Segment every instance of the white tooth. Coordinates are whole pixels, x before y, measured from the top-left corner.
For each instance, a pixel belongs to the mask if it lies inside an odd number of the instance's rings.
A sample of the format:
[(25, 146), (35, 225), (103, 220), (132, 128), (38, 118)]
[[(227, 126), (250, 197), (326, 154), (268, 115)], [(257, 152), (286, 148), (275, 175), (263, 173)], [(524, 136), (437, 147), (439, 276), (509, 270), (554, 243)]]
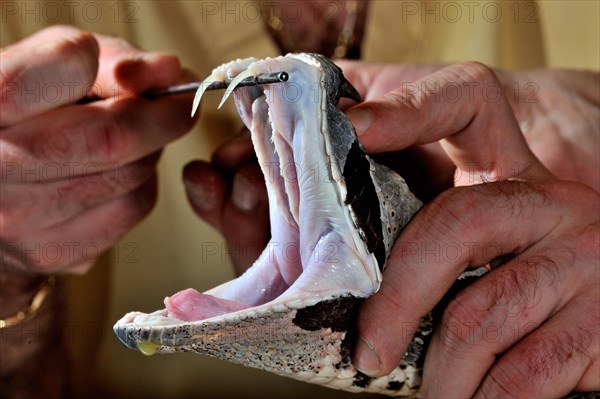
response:
[(239, 83), (243, 80), (249, 77), (255, 76), (254, 72), (252, 72), (249, 70), (245, 70), (235, 77), (227, 88), (223, 97), (218, 107), (219, 108), (223, 107), (222, 106), (228, 98)]
[(202, 97), (207, 88), (210, 84), (215, 82), (224, 80), (220, 75), (213, 73), (204, 80), (200, 85), (196, 92), (195, 97), (193, 101), (193, 105), (191, 115), (193, 117), (197, 110), (199, 106)]

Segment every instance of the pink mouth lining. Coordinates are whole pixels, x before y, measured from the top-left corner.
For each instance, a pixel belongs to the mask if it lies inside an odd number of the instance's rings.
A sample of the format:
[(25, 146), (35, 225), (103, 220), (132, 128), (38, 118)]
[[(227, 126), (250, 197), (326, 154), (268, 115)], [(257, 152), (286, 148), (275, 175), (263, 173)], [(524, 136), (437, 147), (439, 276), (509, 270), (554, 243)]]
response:
[(168, 317), (186, 321), (197, 321), (238, 311), (249, 308), (250, 306), (240, 302), (223, 299), (201, 293), (194, 289), (190, 288), (165, 298), (164, 303), (168, 313)]

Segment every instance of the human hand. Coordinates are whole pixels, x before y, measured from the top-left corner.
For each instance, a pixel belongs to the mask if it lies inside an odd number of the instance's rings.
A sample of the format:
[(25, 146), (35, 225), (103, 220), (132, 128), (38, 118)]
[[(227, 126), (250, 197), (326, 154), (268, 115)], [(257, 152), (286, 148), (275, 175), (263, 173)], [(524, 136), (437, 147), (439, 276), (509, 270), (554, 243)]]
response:
[[(358, 368), (370, 376), (384, 375), (398, 365), (422, 317), (437, 304), (460, 274), (468, 268), (491, 264), (492, 270), (456, 296), (447, 306), (434, 334), (425, 359), (422, 391), (425, 397), (500, 397), (509, 396), (560, 397), (574, 390), (597, 390), (600, 370), (600, 325), (598, 315), (600, 266), (598, 262), (600, 234), (599, 193), (585, 184), (559, 180), (544, 167), (528, 147), (504, 91), (492, 102), (481, 88), (501, 85), (493, 71), (479, 64), (465, 63), (443, 69), (414, 82), (425, 91), (416, 92), (408, 90), (391, 92), (355, 107), (348, 113), (367, 149), (371, 151), (395, 150), (438, 142), (455, 171), (453, 188), (443, 192), (421, 210), (400, 235), (390, 255), (379, 292), (367, 300), (360, 312), (355, 360)], [(444, 92), (458, 89), (464, 93), (453, 101), (443, 101)]]
[[(173, 84), (187, 77), (175, 56), (146, 52), (136, 49), (121, 39), (87, 33), (71, 27), (61, 26), (45, 29), (22, 41), (3, 49), (0, 67), (1, 106), (0, 125), (0, 153), (2, 162), (0, 208), (1, 252), (3, 265), (21, 270), (46, 273), (85, 271), (101, 253), (148, 214), (156, 201), (156, 165), (162, 147), (191, 128), (192, 122), (189, 117), (190, 96), (176, 96), (151, 100), (140, 98), (140, 92)], [(98, 97), (99, 101), (83, 104), (77, 101), (89, 96)]]
[(231, 260), (237, 274), (242, 274), (258, 258), (270, 239), (269, 208), (264, 178), (258, 164), (248, 130), (243, 130), (216, 150), (210, 162), (194, 161), (185, 166), (183, 173), (187, 196), (196, 214), (222, 233), (226, 241)]
[[(500, 90), (504, 91), (506, 98), (533, 153), (557, 178), (579, 181), (600, 191), (600, 152), (596, 150), (600, 145), (600, 74), (591, 72), (568, 70), (542, 70), (520, 71), (494, 70), (499, 80), (482, 87), (490, 101), (496, 101)], [(344, 60), (338, 62), (347, 77), (367, 101), (383, 96), (402, 97), (415, 90), (422, 92), (424, 88), (418, 80), (445, 66), (440, 64), (413, 65), (409, 64), (379, 64)], [(401, 157), (384, 155), (380, 160), (384, 162), (392, 162), (415, 191), (423, 198), (430, 199), (453, 184), (454, 165), (437, 142), (403, 148)], [(367, 136), (360, 139), (371, 154), (389, 151), (384, 140), (372, 143)], [(450, 87), (439, 95), (438, 100), (453, 100), (459, 94), (455, 87)], [(468, 96), (478, 82), (469, 81), (461, 94)], [(394, 99), (389, 97), (388, 106), (394, 108)], [(345, 101), (344, 108), (350, 108), (353, 104)], [(403, 123), (394, 118), (390, 123)], [(415, 162), (423, 167), (414, 168)]]

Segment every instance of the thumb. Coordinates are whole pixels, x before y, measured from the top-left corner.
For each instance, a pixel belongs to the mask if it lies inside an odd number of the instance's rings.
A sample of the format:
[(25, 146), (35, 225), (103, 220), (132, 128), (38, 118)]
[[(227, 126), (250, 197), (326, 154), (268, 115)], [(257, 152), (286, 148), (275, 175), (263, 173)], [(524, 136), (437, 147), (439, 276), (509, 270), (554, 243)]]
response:
[(441, 141), (442, 146), (457, 168), (458, 184), (472, 184), (484, 181), (492, 181), (520, 177), (527, 172), (527, 179), (546, 178), (549, 174), (529, 149), (504, 94), (502, 87), (493, 71), (484, 65), (472, 61), (447, 67), (414, 82), (403, 83), (401, 87), (382, 96), (352, 108), (346, 113), (367, 151), (372, 152), (396, 151), (415, 145)]

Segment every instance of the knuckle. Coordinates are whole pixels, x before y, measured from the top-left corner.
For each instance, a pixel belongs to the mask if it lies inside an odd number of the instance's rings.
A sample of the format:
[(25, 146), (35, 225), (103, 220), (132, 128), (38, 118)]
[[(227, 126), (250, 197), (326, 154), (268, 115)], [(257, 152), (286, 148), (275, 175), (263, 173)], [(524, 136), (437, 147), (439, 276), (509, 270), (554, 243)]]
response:
[(61, 202), (68, 201), (71, 212), (75, 210), (81, 212), (91, 208), (108, 200), (122, 196), (134, 190), (141, 185), (152, 175), (150, 170), (138, 173), (129, 171), (131, 167), (127, 166), (123, 168), (119, 167), (102, 172), (84, 175), (69, 179), (66, 183), (51, 191), (48, 197), (53, 206), (60, 207)]
[(496, 182), (473, 186), (473, 190), (484, 195), (493, 209), (501, 211), (507, 218), (514, 219), (530, 219), (534, 215), (536, 210), (548, 206), (550, 202), (548, 188), (543, 184), (538, 184), (526, 182), (512, 181), (500, 181)]
[(417, 87), (407, 86), (399, 90), (395, 90), (385, 93), (382, 98), (383, 102), (387, 103), (395, 107), (399, 105), (409, 110), (415, 112), (415, 116), (419, 116), (418, 111), (422, 108), (423, 104), (422, 100), (423, 96), (419, 95), (419, 91)]
[(489, 311), (502, 315), (505, 319), (509, 317), (516, 317), (526, 311), (535, 307), (542, 301), (543, 291), (541, 286), (543, 282), (549, 286), (558, 279), (559, 272), (556, 263), (545, 255), (533, 255), (516, 263), (499, 268), (491, 276), (485, 285), (486, 297), (486, 304)]
[(460, 76), (466, 76), (470, 78), (475, 81), (482, 83), (488, 83), (492, 82), (497, 83), (498, 79), (495, 73), (491, 68), (480, 62), (474, 61), (467, 61), (456, 64), (456, 68)]
[[(502, 335), (501, 331), (508, 329), (525, 333), (532, 328), (531, 321), (523, 317), (535, 308), (541, 306), (548, 297), (557, 294), (559, 290), (558, 285), (561, 280), (561, 269), (556, 260), (545, 254), (534, 254), (493, 271), (481, 280), (461, 292), (449, 302), (443, 314), (438, 334), (438, 338), (444, 346), (454, 351), (461, 346), (469, 346), (485, 340), (489, 344), (497, 343)], [(515, 323), (527, 323), (517, 329)]]
[(539, 252), (521, 255), (507, 264), (492, 271), (487, 278), (483, 280), (483, 289), (486, 293), (486, 303), (489, 311), (500, 315), (504, 315), (504, 319), (519, 320), (530, 311), (537, 308), (543, 309), (550, 303), (552, 298), (560, 294), (565, 283), (563, 272), (571, 267), (574, 256), (572, 251), (569, 247), (564, 249), (558, 247), (546, 252)]
[(583, 328), (578, 327), (560, 331), (556, 331), (538, 338), (533, 337), (525, 340), (519, 345), (519, 349), (517, 354), (522, 374), (529, 376), (529, 380), (540, 383), (543, 381), (550, 380), (563, 373), (575, 363), (583, 362), (587, 363), (591, 362), (589, 350), (594, 340), (594, 336), (590, 331)]
[(65, 38), (63, 46), (61, 50), (79, 60), (78, 66), (81, 68), (81, 73), (89, 80), (94, 80), (99, 64), (99, 46), (93, 34), (83, 31), (78, 31), (71, 35)]
[(581, 327), (575, 327), (567, 330), (555, 331), (541, 335), (537, 334), (520, 342), (517, 347), (502, 358), (490, 371), (481, 388), (482, 393), (490, 397), (496, 397), (500, 395), (511, 397), (538, 396), (546, 390), (545, 385), (547, 381), (552, 381), (569, 372), (569, 369), (585, 369), (592, 361), (590, 353), (590, 347), (595, 339), (593, 333)]
[(483, 382), (480, 389), (483, 397), (490, 398), (509, 398), (532, 397), (536, 392), (533, 391), (531, 376), (525, 374), (522, 368), (517, 363), (502, 359), (492, 368)]
[(95, 131), (86, 142), (86, 152), (91, 159), (97, 158), (99, 153), (101, 162), (113, 166), (118, 165), (125, 158), (127, 154), (131, 153), (135, 147), (139, 143), (135, 143), (127, 127), (123, 118), (113, 112), (110, 111), (105, 113), (97, 121), (98, 125), (95, 127)]
[(128, 164), (113, 171), (110, 175), (110, 183), (112, 187), (116, 192), (121, 193), (127, 192), (140, 186), (152, 176), (155, 170), (155, 165), (142, 161)]
[(0, 65), (0, 103), (2, 110), (0, 113), (0, 127), (8, 126), (10, 125), (20, 118), (24, 111), (23, 102), (19, 95), (12, 95), (20, 91), (19, 78), (22, 75), (23, 67), (6, 67), (3, 61)]
[[(82, 187), (84, 190), (82, 197), (89, 197), (90, 200), (94, 201), (93, 197), (99, 197), (103, 200), (110, 198), (124, 195), (133, 191), (139, 187), (149, 179), (153, 174), (155, 170), (155, 164), (142, 160), (126, 164), (122, 166), (118, 165), (95, 176), (82, 176), (87, 184)], [(93, 191), (93, 195), (89, 194)], [(78, 188), (74, 187), (75, 191)]]
[[(378, 299), (377, 304), (381, 309), (386, 309), (388, 312), (402, 308), (402, 296), (398, 289), (392, 284), (382, 282), (380, 291), (377, 296)], [(383, 316), (384, 312), (381, 312)]]
[[(75, 131), (76, 127), (69, 124), (59, 129), (40, 129), (36, 134), (28, 143), (23, 144), (30, 148), (32, 153), (37, 160), (50, 160), (55, 161), (69, 159), (73, 159), (76, 151), (76, 148), (73, 142), (71, 132)], [(44, 165), (39, 164), (40, 168), (44, 169)]]
[(483, 203), (480, 196), (468, 187), (458, 187), (447, 190), (442, 193), (426, 206), (426, 212), (423, 213), (423, 223), (426, 229), (434, 235), (434, 238), (443, 239), (450, 237), (462, 237), (465, 239), (471, 239), (474, 232), (479, 231), (482, 225), (482, 220), (485, 219), (485, 215), (482, 211)]
[(437, 338), (443, 346), (453, 351), (459, 353), (463, 352), (464, 348), (473, 345), (478, 339), (479, 334), (475, 333), (487, 323), (488, 315), (485, 308), (478, 296), (474, 295), (469, 290), (463, 292), (449, 302), (442, 316), (442, 319), (437, 334)]
[[(374, 117), (374, 122), (385, 120), (395, 121), (399, 115), (411, 115), (408, 120), (403, 120), (403, 123), (407, 123), (420, 129), (424, 126), (428, 126), (431, 122), (430, 114), (428, 110), (432, 105), (430, 100), (436, 98), (435, 92), (427, 90), (415, 83), (402, 85), (402, 87), (388, 92), (378, 99), (372, 100), (370, 106), (376, 115)], [(426, 85), (427, 81), (421, 84)]]

